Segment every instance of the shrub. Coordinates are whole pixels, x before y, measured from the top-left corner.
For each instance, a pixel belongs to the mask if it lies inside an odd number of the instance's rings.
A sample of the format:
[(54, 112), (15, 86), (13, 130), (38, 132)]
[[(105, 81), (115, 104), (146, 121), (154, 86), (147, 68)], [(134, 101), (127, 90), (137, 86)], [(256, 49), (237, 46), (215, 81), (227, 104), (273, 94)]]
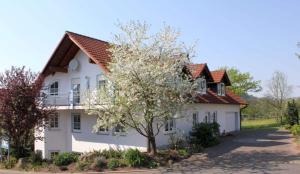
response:
[(188, 150), (186, 149), (180, 149), (179, 148), (178, 153), (181, 157), (186, 157), (190, 156), (190, 154)]
[(110, 150), (104, 150), (101, 152), (101, 156), (103, 156), (108, 159), (111, 158), (115, 158), (119, 159), (122, 158), (124, 152), (120, 150), (108, 149)]
[(99, 169), (105, 168), (107, 165), (106, 159), (102, 157), (99, 157), (95, 159), (96, 163), (96, 167)]
[(37, 151), (35, 152), (31, 152), (29, 159), (30, 162), (37, 165), (41, 165), (43, 161), (42, 154), (42, 152), (41, 151)]
[(169, 147), (172, 149), (176, 149), (183, 148), (185, 144), (185, 141), (183, 132), (178, 129), (176, 132), (177, 133), (173, 133), (169, 134)]
[(3, 164), (4, 168), (9, 169), (13, 168), (16, 164), (17, 163), (17, 159), (15, 157), (11, 156), (10, 159), (11, 160), (7, 160), (3, 162)]
[(209, 147), (215, 145), (219, 143), (219, 127), (220, 127), (218, 123), (200, 123), (195, 125), (190, 133), (190, 143), (195, 146), (195, 145), (199, 145), (203, 147)]
[(109, 159), (108, 162), (107, 167), (110, 169), (114, 169), (120, 167), (120, 163), (118, 159), (112, 158), (113, 159)]
[(147, 162), (147, 167), (152, 169), (153, 168), (157, 168), (159, 165), (156, 161), (152, 160), (151, 160)]
[(286, 114), (286, 118), (289, 125), (292, 126), (296, 124), (299, 124), (299, 114), (297, 106), (295, 100), (291, 101), (293, 102), (288, 102), (288, 104)]
[(78, 163), (77, 161), (76, 167), (78, 170), (83, 171), (88, 170), (90, 166), (90, 163), (86, 161), (79, 161)]
[(58, 166), (65, 166), (77, 161), (78, 159), (78, 154), (74, 153), (64, 152), (65, 153), (61, 153), (54, 157), (54, 164)]
[(300, 125), (293, 125), (291, 128), (291, 133), (296, 136), (300, 136)]
[(125, 152), (124, 157), (124, 158), (129, 166), (132, 167), (139, 167), (144, 165), (145, 164), (145, 160), (146, 158), (144, 154), (142, 153), (137, 149), (129, 149)]

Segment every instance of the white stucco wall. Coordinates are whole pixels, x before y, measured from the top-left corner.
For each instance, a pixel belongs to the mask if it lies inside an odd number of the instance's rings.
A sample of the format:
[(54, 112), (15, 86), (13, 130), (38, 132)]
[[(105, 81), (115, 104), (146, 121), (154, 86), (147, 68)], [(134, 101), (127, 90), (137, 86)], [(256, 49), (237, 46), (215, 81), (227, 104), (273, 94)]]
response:
[(53, 75), (50, 75), (45, 78), (44, 85), (47, 86), (56, 81), (60, 82), (59, 83), (59, 95), (57, 96), (69, 97), (66, 95), (70, 92), (71, 88), (72, 80), (76, 79), (80, 79), (80, 86), (81, 94), (82, 94), (86, 91), (87, 87), (87, 78), (89, 78), (90, 84), (90, 89), (95, 89), (97, 82), (96, 77), (97, 79), (97, 75), (104, 74), (105, 74), (103, 70), (101, 69), (99, 65), (95, 64), (89, 63), (89, 59), (87, 55), (83, 52), (80, 49), (75, 56), (74, 59), (78, 60), (80, 65), (78, 71), (73, 71), (66, 73), (57, 72)]
[[(228, 113), (232, 113), (236, 112), (238, 115), (238, 122), (239, 123), (239, 116), (240, 109), (239, 105), (232, 105), (212, 104), (194, 104), (187, 107), (187, 111), (183, 112), (183, 117), (175, 119), (176, 121), (176, 128), (181, 130), (182, 133), (186, 136), (188, 136), (192, 128), (193, 120), (192, 114), (195, 112), (198, 112), (198, 120), (199, 122), (203, 122), (205, 115), (206, 112), (213, 112), (217, 111), (217, 121), (220, 125), (220, 132), (230, 132), (239, 130), (240, 130), (240, 125), (238, 125), (237, 130), (236, 130), (235, 125), (231, 120), (230, 124), (228, 124)], [(169, 139), (170, 135), (168, 133), (164, 132), (164, 128), (156, 138), (157, 144), (157, 146), (165, 146), (169, 144)]]

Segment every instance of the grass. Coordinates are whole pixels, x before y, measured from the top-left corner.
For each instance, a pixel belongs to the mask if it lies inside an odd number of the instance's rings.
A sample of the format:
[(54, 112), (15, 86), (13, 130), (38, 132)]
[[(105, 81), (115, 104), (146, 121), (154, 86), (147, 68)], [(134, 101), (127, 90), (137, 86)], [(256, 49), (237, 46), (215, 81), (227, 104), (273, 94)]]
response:
[(260, 119), (258, 120), (243, 120), (242, 123), (242, 129), (276, 129), (280, 127), (280, 124), (275, 120), (277, 119)]

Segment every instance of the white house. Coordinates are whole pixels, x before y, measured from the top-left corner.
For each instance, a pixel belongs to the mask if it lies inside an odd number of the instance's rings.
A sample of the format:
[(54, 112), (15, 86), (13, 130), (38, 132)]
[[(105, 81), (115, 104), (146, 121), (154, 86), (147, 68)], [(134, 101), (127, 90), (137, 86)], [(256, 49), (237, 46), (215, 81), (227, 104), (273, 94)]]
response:
[[(108, 72), (106, 65), (110, 60), (108, 50), (109, 44), (103, 41), (74, 33), (70, 32), (66, 32), (42, 72), (45, 77), (44, 84), (47, 88), (47, 104), (56, 106), (58, 112), (50, 117), (50, 128), (44, 128), (41, 134), (44, 140), (35, 140), (35, 150), (41, 150), (44, 158), (48, 158), (60, 152), (85, 152), (95, 150), (113, 148), (123, 149), (132, 147), (142, 150), (146, 150), (147, 146), (147, 140), (132, 129), (124, 133), (120, 128), (112, 128), (94, 133), (93, 128), (96, 122), (96, 116), (91, 116), (86, 114), (82, 104), (84, 100), (82, 93), (88, 89), (94, 89), (98, 85), (104, 82), (105, 76)], [(231, 92), (225, 87), (230, 85), (230, 81), (225, 71), (216, 71), (210, 72), (206, 64), (194, 64), (189, 66), (194, 78), (204, 78), (199, 87), (200, 93), (195, 104), (188, 107), (189, 109), (184, 117), (177, 118), (169, 121), (158, 136), (156, 140), (158, 147), (168, 145), (169, 133), (179, 129), (188, 134), (191, 129), (193, 124), (197, 122), (211, 122), (215, 121), (219, 123), (221, 132), (227, 132), (238, 131), (240, 128), (240, 108), (246, 104), (242, 99)]]

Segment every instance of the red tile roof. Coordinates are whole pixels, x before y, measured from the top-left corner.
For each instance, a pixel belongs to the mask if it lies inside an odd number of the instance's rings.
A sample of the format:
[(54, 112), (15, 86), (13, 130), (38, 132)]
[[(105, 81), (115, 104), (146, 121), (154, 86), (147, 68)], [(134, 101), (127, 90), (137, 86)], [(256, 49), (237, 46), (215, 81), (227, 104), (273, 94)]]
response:
[(104, 41), (93, 38), (86, 36), (67, 31), (66, 33), (74, 43), (86, 53), (93, 61), (99, 65), (106, 71), (108, 71), (107, 66), (106, 68), (107, 63), (111, 60), (109, 51), (106, 49), (109, 49), (109, 43)]
[(213, 104), (232, 104), (241, 105), (245, 105), (247, 104), (245, 100), (244, 100), (240, 97), (232, 92), (230, 89), (226, 88), (226, 95), (224, 96), (220, 96), (215, 93), (215, 92), (210, 89), (208, 89), (206, 94), (200, 95), (199, 94), (196, 98), (196, 102), (198, 103)]
[(211, 71), (211, 72), (214, 82), (218, 83), (222, 81), (223, 78), (226, 71), (224, 70), (218, 70), (216, 71)]
[(208, 66), (205, 64), (191, 64), (189, 65), (188, 66), (188, 67), (190, 70), (192, 74), (193, 79), (194, 78), (197, 78), (203, 71), (205, 68), (205, 66)]

